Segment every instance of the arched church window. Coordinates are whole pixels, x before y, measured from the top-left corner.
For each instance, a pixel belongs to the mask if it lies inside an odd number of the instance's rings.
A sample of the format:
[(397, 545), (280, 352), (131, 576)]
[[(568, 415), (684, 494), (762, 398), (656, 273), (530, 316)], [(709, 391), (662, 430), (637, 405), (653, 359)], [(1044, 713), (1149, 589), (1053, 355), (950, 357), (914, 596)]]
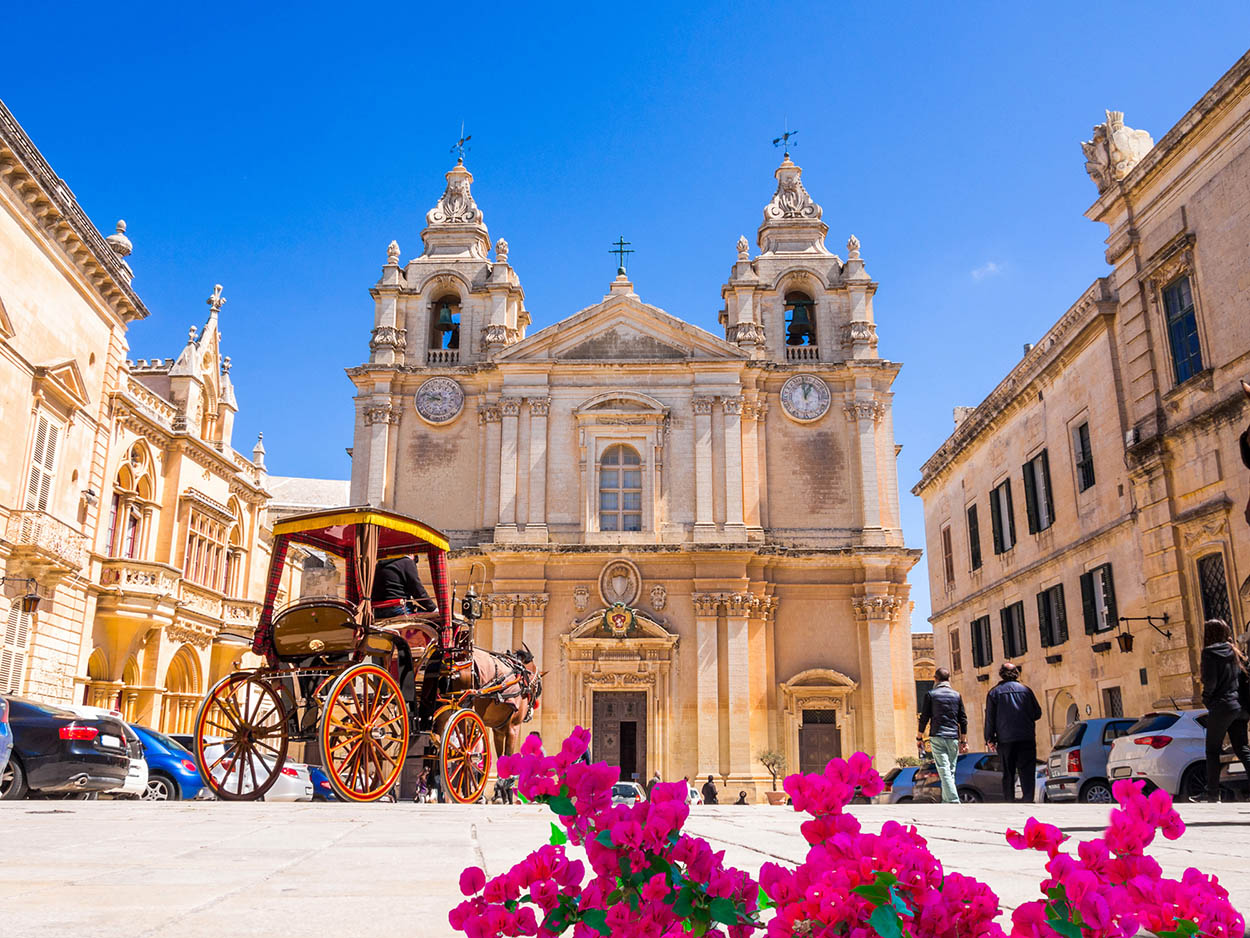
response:
[(151, 459), (146, 447), (136, 442), (129, 452), (115, 479), (110, 508), (106, 552), (113, 557), (132, 559), (142, 556), (154, 504), (153, 495), (154, 485)]
[(789, 292), (785, 297), (786, 345), (817, 345), (814, 314), (814, 303), (810, 297), (800, 292)]
[(618, 531), (633, 532), (642, 530), (642, 479), (641, 458), (636, 450), (624, 444), (617, 444), (610, 447), (604, 452), (600, 465), (599, 490), (599, 526), (601, 531)]
[(447, 295), (435, 300), (432, 307), (430, 349), (460, 349), (460, 299), (454, 295)]

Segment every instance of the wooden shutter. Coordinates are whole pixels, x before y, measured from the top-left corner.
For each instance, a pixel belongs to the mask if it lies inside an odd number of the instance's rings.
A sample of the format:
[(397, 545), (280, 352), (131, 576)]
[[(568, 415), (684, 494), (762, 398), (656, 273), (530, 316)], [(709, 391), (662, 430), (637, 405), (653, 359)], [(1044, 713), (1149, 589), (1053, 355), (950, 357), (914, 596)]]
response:
[(1027, 654), (1028, 646), (1024, 605), (1022, 601), (1012, 605), (1013, 632), (1015, 636), (1015, 656), (1021, 656)]
[(1104, 593), (1107, 622), (1107, 628), (1114, 628), (1118, 623), (1118, 612), (1111, 564), (1105, 564), (1100, 569)]
[(1012, 646), (1013, 644), (1011, 618), (1009, 611), (1009, 607), (1000, 610), (1000, 622), (1003, 644), (1003, 653), (1005, 657), (1010, 658), (1014, 657)]
[(1047, 600), (1047, 590), (1036, 594), (1038, 614), (1040, 646), (1044, 648), (1050, 647), (1052, 643), (1051, 625)]
[(1003, 521), (997, 490), (991, 490), (990, 499), (994, 554), (1001, 554), (1004, 550), (1003, 535)]
[(10, 608), (8, 617), (5, 623), (0, 648), (0, 693), (21, 694), (29, 639), (29, 615), (22, 612), (18, 601), (14, 599)]
[(43, 414), (39, 414), (37, 418), (29, 478), (24, 509), (47, 512), (50, 501), (59, 441), (60, 427)]
[(1039, 529), (1039, 522), (1037, 508), (1037, 496), (1034, 463), (1030, 461), (1025, 463), (1022, 468), (1025, 492), (1027, 523), (1029, 534), (1035, 534)]
[(1006, 522), (1011, 546), (1014, 546), (1016, 542), (1016, 530), (1014, 520), (1014, 509), (1012, 497), (1010, 480), (1008, 479), (1003, 484), (1003, 489), (1007, 510), (1007, 515)]
[(1068, 637), (1064, 591), (1063, 584), (1058, 584), (1051, 589), (1053, 596), (1051, 625), (1054, 645), (1060, 645), (1066, 642)]
[(959, 673), (962, 669), (960, 642), (960, 635), (958, 627), (952, 628), (949, 634), (950, 645), (951, 667), (952, 672)]
[(954, 582), (953, 547), (952, 540), (951, 528), (947, 526), (942, 528), (941, 535), (943, 556), (944, 578), (944, 582), (946, 586), (951, 586)]
[(971, 569), (976, 570), (980, 568), (982, 563), (981, 556), (981, 549), (979, 533), (979, 525), (976, 505), (974, 504), (967, 508), (967, 519)]
[(1047, 527), (1054, 523), (1055, 517), (1051, 481), (1049, 470), (1048, 450), (1043, 450), (1041, 454), (1041, 461), (1042, 495), (1048, 522)]
[(1085, 631), (1088, 635), (1098, 632), (1093, 581), (1093, 576), (1096, 571), (1091, 571), (1082, 574), (1080, 578), (1082, 595), (1082, 601)]

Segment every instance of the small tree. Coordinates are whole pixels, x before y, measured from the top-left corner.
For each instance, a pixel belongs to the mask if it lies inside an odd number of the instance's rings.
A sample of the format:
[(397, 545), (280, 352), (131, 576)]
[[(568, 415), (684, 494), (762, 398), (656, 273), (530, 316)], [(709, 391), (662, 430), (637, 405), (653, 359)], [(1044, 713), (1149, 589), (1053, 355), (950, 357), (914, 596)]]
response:
[(759, 756), (759, 760), (770, 773), (772, 780), (772, 790), (777, 791), (777, 779), (783, 773), (785, 765), (785, 755), (775, 750), (767, 750)]

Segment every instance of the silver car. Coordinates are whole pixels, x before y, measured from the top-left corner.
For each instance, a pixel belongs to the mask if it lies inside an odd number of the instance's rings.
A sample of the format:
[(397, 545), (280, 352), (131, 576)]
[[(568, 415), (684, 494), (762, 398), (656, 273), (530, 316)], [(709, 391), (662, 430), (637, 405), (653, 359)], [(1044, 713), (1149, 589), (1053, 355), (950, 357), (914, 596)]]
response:
[[(284, 762), (281, 770), (272, 787), (263, 795), (261, 800), (272, 802), (312, 802), (314, 793), (313, 782), (307, 765), (289, 761)], [(206, 761), (210, 764), (218, 760), (225, 752), (224, 740), (213, 737), (204, 737), (210, 742), (205, 748)], [(225, 762), (223, 762), (213, 770), (213, 777), (221, 784), (226, 774)], [(248, 791), (251, 784), (250, 780), (245, 780), (244, 791)]]
[(1107, 771), (1107, 760), (1114, 741), (1125, 734), (1137, 718), (1098, 718), (1071, 723), (1055, 743), (1047, 763), (1049, 773), (1044, 786), (1049, 801), (1078, 801), (1082, 803), (1111, 803), (1113, 799), (1110, 780)]

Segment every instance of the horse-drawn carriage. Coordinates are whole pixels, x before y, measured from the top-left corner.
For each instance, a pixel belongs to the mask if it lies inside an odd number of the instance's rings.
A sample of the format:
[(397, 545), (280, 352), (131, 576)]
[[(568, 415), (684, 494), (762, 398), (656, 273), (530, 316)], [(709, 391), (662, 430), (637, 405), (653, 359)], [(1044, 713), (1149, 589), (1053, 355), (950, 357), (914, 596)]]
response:
[[(212, 688), (198, 711), (195, 727), (196, 757), (209, 788), (222, 800), (260, 799), (282, 773), (290, 745), (301, 743), (317, 754), (338, 797), (353, 801), (375, 801), (395, 788), (411, 749), (436, 764), (445, 796), (462, 803), (481, 799), (491, 768), (490, 730), (499, 753), (514, 748), (520, 724), (536, 706), (542, 683), (527, 652), (495, 653), (473, 647), (473, 625), (481, 615), (481, 601), (469, 587), (457, 613), (447, 570), (448, 539), (419, 521), (374, 508), (346, 508), (292, 516), (276, 524), (266, 594), (252, 648), (266, 660), (262, 667), (230, 673)], [(374, 603), (374, 575), (380, 563), (407, 556), (427, 558), (437, 610), (377, 618), (374, 610), (393, 603)], [(338, 558), (344, 568), (342, 595), (299, 599), (275, 610), (289, 550), (294, 544)]]

